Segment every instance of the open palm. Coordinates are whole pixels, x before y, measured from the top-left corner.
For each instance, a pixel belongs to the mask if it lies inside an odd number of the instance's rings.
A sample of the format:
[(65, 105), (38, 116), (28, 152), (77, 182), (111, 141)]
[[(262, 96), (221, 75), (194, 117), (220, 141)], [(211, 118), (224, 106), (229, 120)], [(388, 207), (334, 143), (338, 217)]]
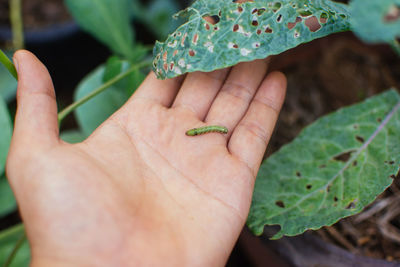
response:
[[(182, 78), (160, 81), (151, 73), (127, 103), (104, 123), (84, 142), (73, 145), (59, 141), (56, 104), (50, 78), (44, 66), (30, 53), (22, 51), (14, 55), (19, 67), (18, 109), (14, 134), (7, 165), (7, 174), (17, 198), (32, 249), (33, 265), (39, 265), (110, 266), (211, 266), (224, 264), (245, 222), (250, 204), (254, 181), (284, 98), (285, 79), (281, 73), (272, 73), (265, 78), (267, 67), (266, 61), (243, 63), (233, 68), (207, 73), (194, 73)], [(224, 125), (230, 130), (228, 134), (213, 133), (194, 137), (185, 136), (186, 130), (205, 125)]]

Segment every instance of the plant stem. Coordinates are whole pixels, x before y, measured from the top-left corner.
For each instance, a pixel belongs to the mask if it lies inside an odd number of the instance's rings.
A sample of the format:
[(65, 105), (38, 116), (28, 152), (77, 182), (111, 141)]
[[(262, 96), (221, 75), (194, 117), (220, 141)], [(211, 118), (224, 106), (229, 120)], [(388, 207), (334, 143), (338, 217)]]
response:
[(7, 69), (13, 76), (17, 81), (18, 79), (18, 77), (17, 72), (14, 65), (4, 52), (0, 49), (0, 61)]
[(149, 66), (151, 63), (150, 61), (144, 61), (142, 62), (141, 62), (136, 65), (134, 65), (124, 72), (118, 75), (112, 79), (102, 85), (84, 97), (74, 103), (70, 105), (60, 112), (59, 111), (58, 117), (59, 125), (65, 117), (74, 110), (105, 90), (124, 78), (136, 70), (145, 67)]
[(14, 259), (16, 254), (23, 244), (26, 238), (26, 234), (24, 231), (22, 235), (19, 239), (15, 245), (12, 251), (9, 255), (6, 261), (3, 266), (4, 267), (9, 267)]
[(22, 49), (24, 48), (24, 39), (23, 24), (21, 8), (21, 0), (10, 0), (9, 4), (10, 6), (10, 20), (12, 29), (13, 37), (13, 45), (15, 50)]
[(7, 238), (12, 235), (19, 232), (23, 231), (24, 227), (25, 226), (21, 223), (14, 226), (4, 230), (1, 232), (0, 233), (0, 240)]

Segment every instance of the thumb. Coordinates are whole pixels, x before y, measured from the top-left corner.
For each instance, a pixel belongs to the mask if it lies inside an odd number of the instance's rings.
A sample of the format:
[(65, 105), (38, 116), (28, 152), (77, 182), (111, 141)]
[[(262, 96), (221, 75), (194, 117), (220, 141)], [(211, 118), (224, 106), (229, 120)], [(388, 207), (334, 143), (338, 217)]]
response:
[(17, 144), (24, 140), (31, 145), (51, 145), (58, 141), (58, 133), (57, 107), (54, 89), (51, 78), (45, 66), (31, 53), (25, 50), (15, 52), (13, 60), (17, 68), (18, 76), (17, 103), (17, 110), (15, 119), (15, 123), (13, 139)]

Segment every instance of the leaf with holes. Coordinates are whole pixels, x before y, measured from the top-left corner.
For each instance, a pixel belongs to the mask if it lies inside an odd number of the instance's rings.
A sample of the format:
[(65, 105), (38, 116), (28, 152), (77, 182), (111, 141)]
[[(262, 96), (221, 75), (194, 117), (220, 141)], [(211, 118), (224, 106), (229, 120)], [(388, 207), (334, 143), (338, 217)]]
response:
[(351, 21), (351, 28), (359, 37), (365, 41), (374, 43), (379, 42), (385, 42), (392, 43), (396, 38), (400, 38), (400, 0), (354, 0), (350, 2)]
[(304, 129), (300, 135), (292, 142), (270, 157), (262, 164), (256, 181), (252, 204), (247, 223), (251, 230), (256, 234), (262, 234), (264, 225), (281, 225), (281, 230), (273, 238), (279, 238), (284, 235), (291, 236), (302, 233), (308, 229), (317, 229), (326, 225), (331, 225), (340, 219), (357, 213), (370, 203), (391, 184), (399, 170), (400, 164), (400, 96), (396, 91), (392, 90), (369, 99), (362, 103), (342, 109), (320, 119), (310, 126)]
[[(177, 16), (188, 17), (188, 21), (177, 29), (173, 34), (169, 35), (165, 43), (157, 42), (154, 48), (154, 56), (153, 69), (159, 78), (171, 78), (187, 72), (200, 71), (210, 71), (231, 66), (243, 61), (249, 61), (262, 58), (283, 52), (298, 45), (336, 32), (349, 30), (349, 14), (346, 5), (326, 0), (300, 0), (296, 1), (284, 0), (259, 0), (243, 3), (236, 3), (229, 0), (198, 0), (192, 6), (177, 14)], [(207, 17), (214, 18), (214, 23), (208, 22)]]

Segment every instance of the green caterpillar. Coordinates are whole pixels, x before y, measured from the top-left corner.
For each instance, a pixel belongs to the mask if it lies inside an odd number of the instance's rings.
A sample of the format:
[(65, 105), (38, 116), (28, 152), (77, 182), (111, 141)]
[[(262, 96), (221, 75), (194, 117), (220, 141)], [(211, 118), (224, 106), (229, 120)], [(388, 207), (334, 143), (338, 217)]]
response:
[(228, 133), (228, 129), (226, 127), (220, 126), (206, 126), (204, 127), (196, 128), (186, 131), (186, 135), (189, 136), (194, 136), (212, 132), (216, 132), (224, 134), (226, 134)]

